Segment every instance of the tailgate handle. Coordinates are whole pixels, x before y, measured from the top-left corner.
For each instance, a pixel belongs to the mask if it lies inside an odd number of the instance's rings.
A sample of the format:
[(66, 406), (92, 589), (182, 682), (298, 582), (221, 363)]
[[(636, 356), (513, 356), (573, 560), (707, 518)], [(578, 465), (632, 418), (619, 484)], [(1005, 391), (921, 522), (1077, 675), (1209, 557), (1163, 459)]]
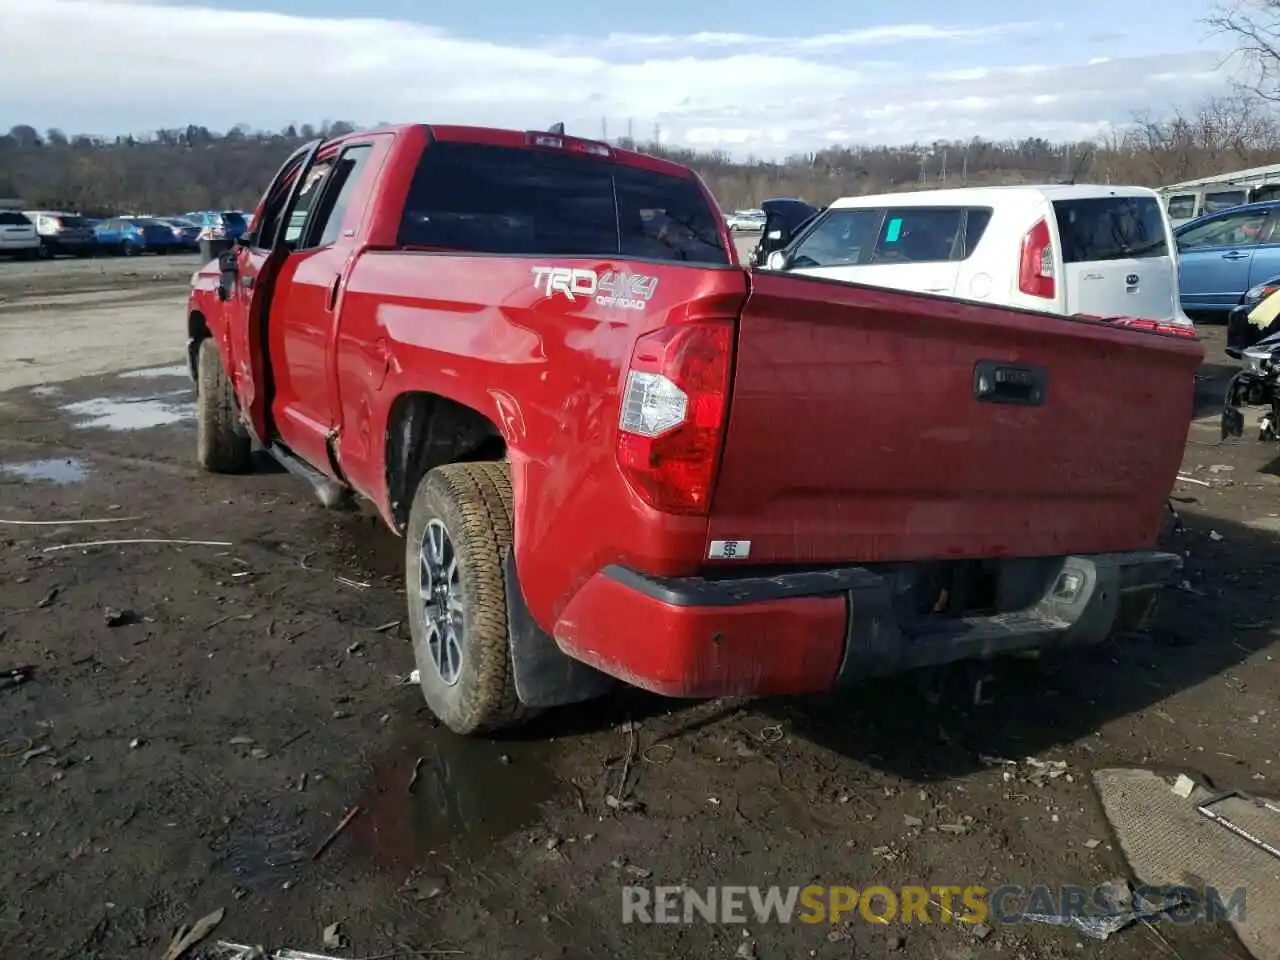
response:
[(1047, 386), (1047, 372), (1045, 368), (1033, 366), (1016, 366), (990, 360), (979, 360), (974, 367), (973, 389), (974, 397), (981, 402), (1034, 406), (1043, 405)]

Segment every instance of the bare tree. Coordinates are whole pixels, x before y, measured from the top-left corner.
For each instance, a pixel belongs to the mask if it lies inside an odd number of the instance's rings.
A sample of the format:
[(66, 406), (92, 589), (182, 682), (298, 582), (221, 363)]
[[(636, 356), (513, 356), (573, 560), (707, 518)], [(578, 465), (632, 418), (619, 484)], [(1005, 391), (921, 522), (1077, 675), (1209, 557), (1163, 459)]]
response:
[(1226, 36), (1234, 46), (1234, 55), (1243, 69), (1238, 83), (1245, 89), (1266, 100), (1280, 101), (1280, 0), (1227, 0), (1216, 8), (1205, 21), (1216, 33)]

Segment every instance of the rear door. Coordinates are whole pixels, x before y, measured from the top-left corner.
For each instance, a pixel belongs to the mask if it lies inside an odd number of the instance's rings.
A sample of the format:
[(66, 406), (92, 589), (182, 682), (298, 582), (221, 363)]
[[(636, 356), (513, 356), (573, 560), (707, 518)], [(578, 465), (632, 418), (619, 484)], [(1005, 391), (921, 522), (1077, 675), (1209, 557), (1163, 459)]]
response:
[(1280, 274), (1280, 210), (1273, 208), (1267, 220), (1263, 225), (1259, 233), (1259, 241), (1254, 248), (1254, 254), (1250, 261), (1248, 288), (1269, 281)]
[(269, 399), (272, 388), (266, 318), (274, 278), (287, 252), (284, 220), (313, 163), (322, 141), (316, 140), (297, 150), (278, 172), (262, 200), (263, 218), (255, 230), (224, 255), (231, 270), (223, 273), (233, 286), (226, 308), (230, 322), (226, 325), (231, 341), (230, 346), (234, 359), (234, 379), (242, 410), (247, 411), (250, 423), (259, 439), (267, 443), (275, 431), (270, 416)]
[(329, 433), (339, 424), (335, 362), (340, 284), (359, 243), (357, 235), (372, 183), (389, 142), (389, 135), (345, 145), (340, 152), (318, 159), (307, 178), (314, 184), (297, 197), (295, 207), (286, 218), (285, 243), (289, 249), (282, 263), (270, 307), (269, 338), (275, 385), (272, 409), (274, 422), (286, 445), (318, 469), (331, 473), (327, 446)]
[(1267, 208), (1230, 211), (1186, 225), (1176, 236), (1179, 260), (1179, 278), (1181, 302), (1184, 309), (1228, 310), (1235, 306), (1249, 286), (1252, 257), (1262, 229), (1270, 215)]
[(1124, 316), (1170, 321), (1178, 315), (1177, 269), (1168, 243), (1166, 218), (1156, 196), (1103, 196), (1052, 200), (1064, 265), (1065, 313), (1098, 316)]

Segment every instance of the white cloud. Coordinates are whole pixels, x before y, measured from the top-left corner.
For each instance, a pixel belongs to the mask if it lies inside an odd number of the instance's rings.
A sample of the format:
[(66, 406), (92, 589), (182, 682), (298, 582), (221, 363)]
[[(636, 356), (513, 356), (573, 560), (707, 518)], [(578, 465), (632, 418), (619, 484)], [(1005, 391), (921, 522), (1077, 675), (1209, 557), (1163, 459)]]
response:
[[(993, 26), (906, 24), (808, 36), (771, 37), (739, 33), (547, 38), (520, 45), (457, 36), (427, 25), (368, 18), (335, 19), (149, 3), (145, 0), (0, 0), (5, 55), (0, 58), (0, 119), (106, 134), (198, 123), (221, 129), (242, 122), (269, 128), (324, 119), (457, 121), (532, 129), (562, 119), (570, 129), (594, 136), (606, 117), (611, 136), (623, 132), (632, 118), (636, 135), (647, 139), (659, 123), (666, 141), (769, 156), (818, 148), (834, 142), (891, 142), (972, 137), (1087, 137), (1143, 108), (1166, 109), (1223, 87), (1219, 54), (1204, 49), (1109, 57), (1083, 45), (1074, 63), (1054, 37), (1057, 24), (1004, 23)], [(1034, 63), (1008, 63), (1015, 51)]]

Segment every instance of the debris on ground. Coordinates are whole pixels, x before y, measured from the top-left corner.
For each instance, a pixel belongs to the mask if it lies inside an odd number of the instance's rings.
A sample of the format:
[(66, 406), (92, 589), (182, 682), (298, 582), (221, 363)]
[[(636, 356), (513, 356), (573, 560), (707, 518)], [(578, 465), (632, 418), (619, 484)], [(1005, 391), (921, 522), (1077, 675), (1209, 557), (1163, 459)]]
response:
[(325, 927), (322, 935), (323, 943), (326, 948), (337, 949), (341, 949), (349, 946), (349, 939), (342, 930), (340, 922), (335, 922)]
[(37, 607), (41, 609), (48, 608), (57, 598), (60, 592), (60, 588), (55, 586), (46, 593), (42, 599), (37, 602)]
[(1184, 774), (1179, 774), (1171, 790), (1178, 796), (1185, 799), (1190, 798), (1195, 789), (1195, 782)]
[(143, 538), (139, 539), (119, 539), (90, 541), (58, 545), (44, 548), (43, 552), (47, 553), (73, 549), (79, 549), (100, 546), (148, 544), (184, 545), (227, 547), (233, 546), (232, 542), (161, 538)]
[(112, 628), (131, 624), (137, 619), (132, 610), (108, 607), (103, 610), (105, 626)]
[(29, 664), (18, 667), (0, 671), (0, 689), (19, 686), (29, 680), (34, 673), (35, 667)]
[(225, 908), (220, 908), (205, 916), (189, 927), (184, 926), (178, 930), (164, 955), (164, 960), (178, 960), (182, 957), (194, 946), (209, 935), (222, 920), (225, 914)]
[(1022, 919), (1032, 922), (1073, 927), (1085, 935), (1097, 940), (1105, 940), (1138, 920), (1155, 919), (1188, 903), (1185, 893), (1174, 892), (1165, 902), (1152, 902), (1139, 897), (1135, 899), (1127, 880), (1114, 880), (1100, 888), (1111, 909), (1107, 915), (1089, 916), (1070, 911), (1064, 914), (1023, 914)]
[(361, 806), (352, 806), (336, 827), (320, 844), (311, 856), (311, 860), (317, 860), (326, 850), (361, 812)]

